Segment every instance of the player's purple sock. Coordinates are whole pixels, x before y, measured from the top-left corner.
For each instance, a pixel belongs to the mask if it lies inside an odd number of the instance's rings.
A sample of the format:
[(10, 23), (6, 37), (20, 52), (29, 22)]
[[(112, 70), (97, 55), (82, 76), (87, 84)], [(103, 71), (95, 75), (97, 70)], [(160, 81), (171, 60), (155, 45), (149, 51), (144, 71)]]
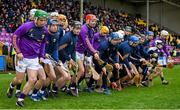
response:
[(24, 93), (21, 93), (18, 99), (18, 101), (23, 101), (26, 96)]

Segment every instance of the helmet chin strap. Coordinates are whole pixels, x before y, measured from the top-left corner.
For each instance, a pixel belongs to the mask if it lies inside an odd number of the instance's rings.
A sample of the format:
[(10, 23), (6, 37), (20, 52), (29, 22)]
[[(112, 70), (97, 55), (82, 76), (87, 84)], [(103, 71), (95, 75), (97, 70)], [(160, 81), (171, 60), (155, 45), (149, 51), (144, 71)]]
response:
[(38, 17), (35, 17), (34, 20), (36, 23), (38, 19)]
[(132, 41), (128, 41), (129, 43), (129, 45), (133, 45), (133, 42)]
[(36, 28), (37, 26), (38, 28), (37, 22), (38, 18), (37, 16), (34, 20)]

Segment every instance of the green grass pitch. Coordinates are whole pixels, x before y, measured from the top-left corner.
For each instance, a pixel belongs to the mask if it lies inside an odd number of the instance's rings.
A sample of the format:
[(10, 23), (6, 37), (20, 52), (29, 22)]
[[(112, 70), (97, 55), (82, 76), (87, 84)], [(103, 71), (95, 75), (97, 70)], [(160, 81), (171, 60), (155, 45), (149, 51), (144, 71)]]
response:
[[(94, 93), (80, 92), (80, 97), (75, 97), (69, 96), (64, 93), (60, 92), (59, 96), (56, 98), (52, 99), (48, 99), (48, 101), (33, 102), (27, 97), (25, 101), (25, 105), (22, 109), (176, 109), (180, 108), (180, 66), (175, 66), (175, 68), (171, 69), (164, 69), (165, 77), (170, 83), (166, 86), (161, 84), (160, 78), (158, 76), (154, 81), (154, 85), (150, 87), (142, 87), (138, 88), (131, 86), (133, 87), (128, 87), (124, 89), (120, 92), (115, 91), (111, 91), (113, 95), (107, 96), (103, 94)], [(15, 97), (11, 98), (12, 99), (7, 98), (6, 93), (8, 86), (10, 82), (14, 76), (14, 74), (8, 75), (10, 74), (1, 74), (0, 72), (0, 109), (17, 109), (21, 108), (15, 105), (15, 103), (17, 99)]]

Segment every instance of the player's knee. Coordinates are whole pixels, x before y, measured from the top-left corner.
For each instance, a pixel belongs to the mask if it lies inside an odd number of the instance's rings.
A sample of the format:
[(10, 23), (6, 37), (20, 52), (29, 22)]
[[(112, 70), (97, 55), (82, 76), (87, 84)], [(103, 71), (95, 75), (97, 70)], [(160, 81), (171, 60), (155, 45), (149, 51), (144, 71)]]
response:
[(46, 81), (46, 76), (44, 76), (40, 79), (44, 82)]
[(39, 80), (46, 81), (46, 75), (42, 75), (38, 77)]
[(134, 76), (130, 73), (131, 74), (128, 74), (129, 79), (133, 79)]
[(17, 84), (21, 84), (23, 81), (23, 79), (16, 79)]
[(56, 75), (51, 75), (50, 79), (51, 81), (55, 81), (56, 79)]
[(43, 76), (42, 79), (44, 81), (46, 81), (46, 76)]
[(67, 81), (71, 80), (71, 77), (69, 75), (65, 75), (64, 77), (65, 81)]
[(85, 71), (84, 68), (80, 68), (79, 70), (79, 74), (82, 76), (83, 76)]
[(33, 78), (29, 78), (28, 82), (31, 84), (35, 84), (35, 83), (37, 80), (37, 78), (31, 77)]

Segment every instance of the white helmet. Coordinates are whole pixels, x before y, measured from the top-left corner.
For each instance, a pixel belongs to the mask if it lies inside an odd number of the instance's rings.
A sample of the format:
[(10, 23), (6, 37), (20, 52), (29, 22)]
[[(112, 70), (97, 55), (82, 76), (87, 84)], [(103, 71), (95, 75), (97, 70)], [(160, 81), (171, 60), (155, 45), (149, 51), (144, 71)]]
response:
[(54, 16), (58, 17), (59, 16), (58, 12), (52, 12), (51, 11), (50, 16)]
[(116, 31), (122, 34), (124, 37), (125, 33), (123, 30), (118, 30), (120, 31)]
[(118, 31), (114, 33), (117, 33), (120, 39), (124, 39), (124, 33), (123, 35), (122, 31)]
[(165, 36), (169, 35), (168, 31), (164, 30), (161, 31), (161, 36)]
[(36, 9), (31, 9), (30, 11), (30, 15), (33, 16), (34, 16), (36, 11), (38, 10)]

